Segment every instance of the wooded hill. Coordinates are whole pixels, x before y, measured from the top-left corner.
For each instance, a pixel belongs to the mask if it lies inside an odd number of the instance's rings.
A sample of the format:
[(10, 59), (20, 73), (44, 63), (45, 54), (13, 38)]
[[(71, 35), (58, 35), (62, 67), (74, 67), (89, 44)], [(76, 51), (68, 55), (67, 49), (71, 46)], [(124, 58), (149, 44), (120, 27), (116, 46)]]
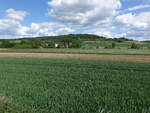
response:
[[(125, 38), (109, 38), (95, 35), (87, 34), (68, 34), (70, 35), (53, 36), (35, 37), (22, 38), (14, 39), (1, 39), (0, 42), (0, 47), (3, 48), (80, 48), (87, 44), (84, 42), (91, 42), (92, 44), (96, 43), (105, 42), (105, 44), (110, 46), (104, 46), (105, 48), (109, 48), (113, 47), (114, 48), (116, 46), (115, 43), (121, 43), (126, 42), (135, 43), (136, 41)], [(103, 45), (104, 45), (104, 44), (100, 44)]]

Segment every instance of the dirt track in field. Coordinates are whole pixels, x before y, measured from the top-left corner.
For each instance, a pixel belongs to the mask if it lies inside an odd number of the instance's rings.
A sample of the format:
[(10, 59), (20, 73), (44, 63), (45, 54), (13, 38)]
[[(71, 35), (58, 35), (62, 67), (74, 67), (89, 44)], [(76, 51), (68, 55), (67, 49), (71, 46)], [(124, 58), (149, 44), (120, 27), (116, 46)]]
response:
[(0, 57), (3, 58), (1, 57), (6, 58), (43, 58), (58, 59), (73, 59), (88, 60), (102, 60), (115, 61), (119, 61), (134, 62), (150, 62), (150, 56), (138, 55), (104, 55), (88, 54), (65, 54), (49, 53), (0, 53)]

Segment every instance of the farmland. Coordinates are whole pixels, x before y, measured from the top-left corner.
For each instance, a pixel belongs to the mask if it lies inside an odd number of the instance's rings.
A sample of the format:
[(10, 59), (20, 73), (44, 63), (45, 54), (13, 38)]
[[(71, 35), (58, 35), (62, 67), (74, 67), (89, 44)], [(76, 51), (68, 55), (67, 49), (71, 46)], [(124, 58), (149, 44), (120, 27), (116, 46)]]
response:
[(100, 61), (98, 60), (103, 61), (122, 61), (131, 62), (135, 62), (150, 63), (150, 56), (148, 55), (113, 55), (97, 54), (69, 54), (65, 53), (67, 54), (57, 53), (10, 53), (6, 52), (8, 53), (0, 53), (0, 57), (2, 58), (6, 57), (4, 58), (42, 58), (57, 59), (69, 59), (67, 60), (71, 59), (86, 60), (95, 60)]
[(0, 109), (2, 113), (109, 113), (150, 113), (150, 88), (149, 90), (150, 82), (150, 63), (134, 63), (124, 62), (104, 61), (82, 60), (59, 60), (46, 59), (20, 58), (0, 58)]
[(123, 38), (118, 38), (110, 39), (94, 35), (81, 34), (77, 35), (66, 35), (50, 37), (43, 37), (31, 38), (0, 40), (0, 113), (150, 113), (150, 91), (149, 86), (150, 76), (150, 45), (149, 41), (136, 41)]
[(150, 0), (0, 0), (0, 113), (150, 113)]
[(102, 54), (107, 55), (105, 54), (110, 55), (150, 55), (150, 49), (84, 49), (78, 48), (80, 49), (72, 48), (67, 49), (65, 48), (58, 48), (60, 49), (54, 48), (49, 48), (33, 49), (11, 49), (6, 48), (4, 49), (0, 49), (0, 52), (3, 53), (9, 53), (7, 52), (11, 53), (9, 52), (14, 53), (56, 53), (71, 54)]
[[(16, 39), (12, 40), (13, 39), (1, 40), (0, 41), (0, 48), (4, 48), (19, 49), (31, 49), (46, 48), (66, 48), (75, 49), (79, 48), (84, 49), (143, 49), (145, 50), (150, 49), (150, 42), (148, 41), (138, 41), (125, 38), (116, 38), (112, 39), (107, 37), (103, 37), (95, 35), (83, 34), (71, 34), (69, 35), (52, 36), (42, 37), (38, 37), (34, 38), (32, 37)], [(56, 46), (57, 43), (57, 47)]]

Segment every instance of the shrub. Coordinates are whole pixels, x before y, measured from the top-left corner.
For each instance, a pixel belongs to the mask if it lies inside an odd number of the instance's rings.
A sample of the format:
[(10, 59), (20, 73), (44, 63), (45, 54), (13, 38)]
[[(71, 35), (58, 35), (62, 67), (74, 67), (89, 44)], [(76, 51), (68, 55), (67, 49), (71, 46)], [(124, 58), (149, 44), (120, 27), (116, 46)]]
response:
[(15, 46), (15, 43), (11, 43), (10, 41), (6, 40), (2, 41), (2, 42), (0, 47), (3, 48), (11, 48)]
[(116, 46), (116, 44), (114, 43), (112, 43), (112, 48), (115, 48)]
[(148, 45), (147, 48), (150, 49), (150, 45)]
[(33, 40), (26, 41), (22, 40), (20, 43), (16, 44), (15, 44), (14, 48), (19, 49), (26, 49), (39, 48), (41, 47), (41, 41), (40, 41), (36, 39), (31, 39)]
[(81, 43), (83, 43), (79, 40), (72, 40), (72, 43), (71, 48), (81, 48)]
[(111, 45), (103, 47), (105, 48), (103, 49), (111, 49), (116, 47), (116, 43), (112, 43)]
[(16, 44), (14, 47), (14, 48), (19, 49), (32, 49), (32, 45), (28, 44)]
[(140, 46), (134, 43), (132, 43), (131, 48), (132, 49), (140, 49)]
[(41, 41), (37, 39), (32, 39), (30, 43), (31, 43), (33, 49), (34, 48), (40, 48), (41, 46)]
[(55, 48), (55, 42), (53, 41), (51, 41), (47, 43), (48, 46), (46, 47), (51, 48)]
[(75, 39), (63, 38), (65, 39), (61, 39), (59, 43), (60, 44), (60, 48), (80, 48), (82, 44), (82, 41), (78, 40), (79, 39)]

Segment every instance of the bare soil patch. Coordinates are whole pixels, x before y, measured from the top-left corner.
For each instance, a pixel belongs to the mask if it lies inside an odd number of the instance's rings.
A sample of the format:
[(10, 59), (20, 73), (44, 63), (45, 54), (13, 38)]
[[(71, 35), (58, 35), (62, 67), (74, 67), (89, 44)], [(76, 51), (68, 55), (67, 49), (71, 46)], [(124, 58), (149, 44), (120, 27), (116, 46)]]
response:
[(88, 54), (66, 54), (50, 53), (0, 53), (0, 57), (3, 58), (1, 57), (10, 58), (8, 57), (13, 58), (43, 58), (58, 59), (73, 59), (88, 60), (102, 60), (115, 61), (119, 61), (134, 62), (150, 62), (150, 56), (140, 55), (104, 55)]
[(0, 102), (8, 102), (9, 101), (8, 97), (4, 96), (0, 96)]

